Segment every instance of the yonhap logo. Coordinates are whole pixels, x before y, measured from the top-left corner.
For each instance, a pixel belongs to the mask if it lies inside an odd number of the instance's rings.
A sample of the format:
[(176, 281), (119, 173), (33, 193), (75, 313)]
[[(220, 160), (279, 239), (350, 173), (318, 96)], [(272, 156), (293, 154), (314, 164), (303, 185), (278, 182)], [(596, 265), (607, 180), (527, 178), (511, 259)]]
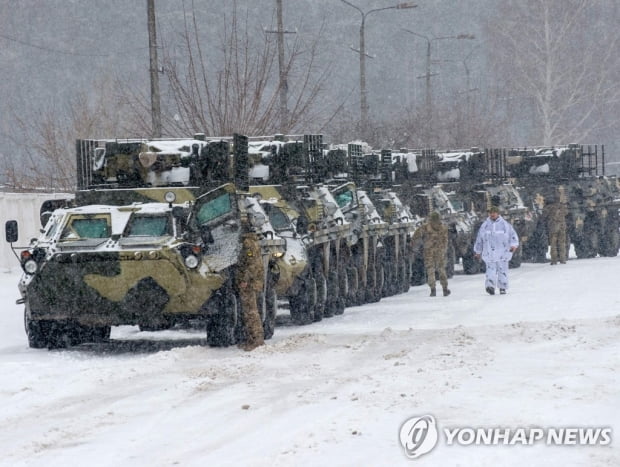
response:
[(438, 437), (438, 432), (435, 419), (432, 415), (425, 415), (423, 416), (410, 418), (401, 425), (399, 439), (407, 457), (411, 459), (415, 459), (431, 451), (437, 443)]
[(444, 445), (465, 447), (486, 445), (499, 446), (509, 446), (543, 444), (549, 446), (568, 446), (572, 445), (593, 446), (607, 446), (612, 444), (613, 432), (612, 427), (598, 426), (539, 427), (535, 426), (508, 427), (504, 426), (485, 427), (461, 426), (444, 427), (439, 431), (435, 417), (429, 414), (421, 416), (415, 416), (408, 419), (400, 426), (399, 439), (406, 456), (410, 459), (416, 459), (434, 449), (442, 437)]

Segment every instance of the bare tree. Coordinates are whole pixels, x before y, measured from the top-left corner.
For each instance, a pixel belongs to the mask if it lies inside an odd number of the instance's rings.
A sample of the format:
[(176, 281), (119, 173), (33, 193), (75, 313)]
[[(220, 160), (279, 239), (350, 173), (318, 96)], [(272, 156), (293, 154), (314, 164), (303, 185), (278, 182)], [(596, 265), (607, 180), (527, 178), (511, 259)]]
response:
[(167, 132), (173, 134), (191, 134), (198, 131), (211, 135), (229, 135), (236, 131), (252, 135), (268, 134), (278, 130), (289, 132), (301, 129), (319, 128), (324, 121), (330, 118), (334, 111), (329, 105), (322, 109), (317, 108), (322, 88), (328, 78), (329, 63), (319, 63), (319, 40), (322, 35), (322, 28), (311, 44), (305, 44), (299, 33), (291, 40), (284, 71), (288, 77), (289, 112), (287, 128), (280, 128), (279, 102), (279, 77), (276, 41), (272, 34), (257, 33), (251, 29), (253, 21), (240, 15), (234, 1), (231, 16), (225, 18), (219, 46), (206, 48), (201, 39), (201, 23), (194, 9), (186, 13), (183, 34), (183, 57), (179, 59), (172, 56), (169, 49), (165, 48), (164, 65), (169, 84), (171, 103), (164, 121)]
[(16, 124), (13, 132), (9, 136), (14, 146), (20, 149), (19, 162), (9, 155), (5, 154), (0, 155), (0, 175), (5, 181), (6, 185), (16, 190), (39, 190), (70, 191), (74, 189), (76, 184), (75, 167), (75, 141), (79, 138), (92, 138), (97, 136), (117, 135), (123, 123), (124, 107), (123, 100), (116, 93), (117, 85), (110, 79), (103, 78), (94, 83), (92, 91), (78, 93), (62, 105), (53, 105), (25, 112), (12, 111), (11, 115)]
[(605, 109), (616, 105), (620, 97), (620, 83), (617, 78), (619, 34), (611, 29), (605, 31), (597, 20), (607, 7), (605, 2), (594, 0), (506, 0), (498, 10), (498, 16), (490, 29), (493, 59), (492, 65), (505, 92), (504, 98), (511, 101), (510, 110), (519, 112), (525, 124), (532, 123), (534, 135), (544, 145), (583, 141), (609, 124), (602, 117)]

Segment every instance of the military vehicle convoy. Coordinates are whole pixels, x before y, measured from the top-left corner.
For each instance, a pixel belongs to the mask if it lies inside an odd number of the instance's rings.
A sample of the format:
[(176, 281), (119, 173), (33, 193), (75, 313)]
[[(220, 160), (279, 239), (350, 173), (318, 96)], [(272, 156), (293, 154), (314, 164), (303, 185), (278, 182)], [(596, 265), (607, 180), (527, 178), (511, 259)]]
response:
[[(338, 205), (348, 196), (340, 190), (337, 202), (328, 185), (318, 182), (334, 167), (338, 152), (333, 153), (328, 165), (319, 137), (311, 136), (268, 144), (266, 156), (262, 148), (244, 137), (236, 134), (233, 138), (203, 138), (164, 140), (81, 140), (77, 142), (77, 190), (73, 200), (44, 203), (40, 211), (44, 234), (22, 252), (21, 303), (25, 304), (26, 329), (31, 347), (57, 347), (107, 339), (111, 325), (138, 324), (142, 330), (159, 330), (190, 319), (205, 320), (209, 345), (228, 346), (242, 340), (241, 307), (235, 286), (235, 270), (243, 234), (249, 230), (259, 235), (265, 272), (265, 287), (259, 301), (266, 338), (273, 334), (278, 300), (287, 299), (293, 321), (303, 325), (344, 311), (345, 306), (380, 299), (384, 294), (386, 272), (373, 266), (384, 256), (402, 254), (403, 241), (388, 249), (390, 233), (367, 196), (349, 205), (364, 214), (361, 224), (355, 215), (345, 216)], [(17, 241), (17, 226), (12, 223), (7, 226), (7, 240)], [(347, 218), (362, 230), (353, 229)], [(281, 185), (267, 185), (275, 180)]]
[[(517, 149), (487, 150), (487, 160), (492, 162), (493, 172), (499, 176), (515, 180), (515, 184), (526, 201), (536, 213), (541, 213), (546, 202), (558, 201), (566, 205), (568, 213), (566, 220), (568, 236), (578, 258), (587, 258), (597, 256), (616, 256), (620, 247), (620, 224), (618, 214), (620, 201), (614, 188), (618, 183), (616, 178), (604, 176), (605, 157), (604, 147), (571, 144), (566, 146)], [(544, 225), (545, 218), (540, 217), (532, 236), (530, 258), (536, 261), (544, 261), (547, 245), (547, 240)]]
[[(234, 282), (242, 236), (251, 231), (259, 237), (265, 284), (258, 303), (266, 338), (273, 336), (279, 302), (286, 301), (293, 323), (306, 324), (344, 312), (345, 307), (376, 301), (383, 297), (407, 291), (410, 285), (422, 283), (424, 271), (410, 245), (411, 235), (430, 212), (438, 211), (449, 228), (448, 274), (460, 260), (465, 273), (479, 272), (483, 264), (473, 259), (474, 236), (490, 205), (498, 205), (520, 235), (523, 252), (512, 261), (544, 260), (547, 248), (542, 211), (545, 201), (560, 200), (568, 205), (567, 227), (578, 257), (617, 255), (620, 242), (619, 220), (620, 188), (618, 180), (598, 175), (599, 150), (573, 145), (557, 148), (452, 151), (374, 150), (360, 142), (327, 148), (320, 135), (208, 138), (198, 135), (188, 139), (144, 140), (78, 140), (77, 145), (77, 190), (73, 200), (46, 202), (41, 208), (42, 234), (18, 255), (24, 272), (19, 284), (26, 331), (31, 348), (50, 348), (109, 339), (111, 325), (136, 324), (143, 330), (158, 330), (191, 320), (205, 323), (207, 344), (218, 346), (232, 345), (243, 340), (242, 308)], [(17, 224), (10, 220), (5, 227), (8, 242), (17, 242)]]
[[(567, 227), (569, 239), (573, 244), (578, 258), (617, 255), (620, 244), (618, 213), (620, 198), (617, 194), (618, 179), (604, 176), (604, 147), (569, 145), (552, 148), (548, 147), (521, 149), (473, 149), (465, 151), (401, 150), (402, 154), (415, 154), (416, 164), (406, 173), (401, 170), (402, 183), (409, 194), (426, 190), (436, 186), (447, 192), (453, 204), (465, 206), (465, 211), (473, 211), (479, 218), (469, 232), (476, 232), (490, 205), (499, 206), (503, 216), (512, 223), (520, 238), (521, 247), (511, 261), (511, 267), (518, 267), (522, 261), (546, 262), (548, 242), (543, 214), (545, 200), (560, 200), (568, 206)], [(471, 253), (461, 256), (464, 273), (475, 273), (484, 268), (483, 264), (473, 259)], [(424, 214), (424, 209), (415, 209)], [(441, 211), (437, 206), (431, 208)]]
[[(277, 232), (287, 239), (287, 244), (303, 244), (295, 250), (306, 253), (308, 264), (303, 274), (283, 274), (278, 288), (281, 297), (288, 297), (293, 321), (301, 324), (342, 313), (345, 307), (378, 300), (385, 295), (387, 268), (386, 258), (393, 251), (388, 245), (394, 234), (389, 232), (388, 224), (383, 221), (368, 195), (343, 177), (349, 166), (345, 153), (339, 149), (325, 150), (321, 135), (288, 136), (278, 135), (267, 139), (254, 139), (250, 141), (250, 151), (252, 181), (259, 184), (251, 186), (250, 191), (259, 197), (273, 224), (284, 226)], [(304, 295), (311, 304), (317, 302), (314, 316), (295, 311), (304, 300)], [(282, 271), (292, 271), (288, 253), (280, 260)], [(293, 259), (299, 269), (299, 255)]]

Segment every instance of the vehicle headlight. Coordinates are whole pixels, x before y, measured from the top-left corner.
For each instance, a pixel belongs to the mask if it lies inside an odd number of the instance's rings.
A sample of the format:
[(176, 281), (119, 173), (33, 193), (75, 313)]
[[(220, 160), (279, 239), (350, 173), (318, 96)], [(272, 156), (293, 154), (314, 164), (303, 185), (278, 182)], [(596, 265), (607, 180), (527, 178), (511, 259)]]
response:
[(24, 270), (26, 273), (31, 275), (36, 273), (38, 266), (35, 260), (31, 259), (26, 261), (23, 265)]
[(171, 204), (172, 202), (173, 204), (176, 199), (176, 195), (174, 192), (170, 191), (169, 191), (165, 193), (164, 197), (165, 201)]
[(199, 258), (194, 255), (189, 255), (185, 257), (184, 262), (187, 268), (193, 269), (197, 267), (199, 263)]
[(281, 258), (284, 254), (284, 252), (276, 252), (272, 253), (272, 255), (274, 258)]

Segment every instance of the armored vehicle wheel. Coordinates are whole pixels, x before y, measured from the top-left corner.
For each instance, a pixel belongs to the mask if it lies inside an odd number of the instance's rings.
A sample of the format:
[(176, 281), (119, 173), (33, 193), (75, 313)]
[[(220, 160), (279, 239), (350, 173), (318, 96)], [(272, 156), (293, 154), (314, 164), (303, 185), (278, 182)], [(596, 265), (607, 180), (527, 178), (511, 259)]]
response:
[(574, 239), (575, 252), (578, 258), (592, 258), (596, 256), (599, 248), (599, 231), (595, 222), (592, 218), (587, 218), (584, 224), (582, 235)]
[(389, 296), (393, 296), (399, 294), (401, 290), (401, 286), (400, 282), (401, 276), (400, 271), (401, 273), (401, 265), (400, 261), (395, 261), (390, 267), (391, 280), (389, 283)]
[(65, 329), (69, 336), (69, 345), (77, 345), (88, 342), (97, 343), (103, 342), (109, 339), (111, 332), (111, 326), (90, 326), (81, 324), (77, 322), (70, 322), (65, 325)]
[(613, 257), (617, 256), (620, 246), (620, 234), (618, 218), (617, 216), (612, 216), (608, 218), (603, 230), (603, 234), (599, 246), (599, 252), (600, 256)]
[(98, 343), (107, 341), (110, 337), (111, 333), (111, 326), (99, 326), (90, 328), (90, 331), (92, 342)]
[(376, 279), (374, 293), (374, 297), (373, 302), (379, 302), (382, 297), (382, 291), (384, 287), (385, 281), (385, 271), (383, 265), (380, 264), (376, 269)]
[(385, 278), (382, 291), (382, 297), (386, 297), (394, 295), (395, 270), (394, 265), (385, 262), (384, 267), (384, 278)]
[(91, 334), (89, 328), (81, 325), (76, 321), (72, 320), (64, 320), (60, 321), (48, 321), (46, 333), (44, 340), (46, 341), (48, 349), (59, 349), (81, 344), (90, 341)]
[(317, 301), (317, 288), (315, 279), (311, 276), (304, 279), (299, 288), (297, 295), (290, 298), (290, 312), (292, 321), (296, 324), (303, 325), (312, 323), (314, 320), (314, 312)]
[(448, 278), (452, 278), (454, 275), (456, 259), (456, 255), (454, 246), (450, 243), (447, 250), (446, 270), (446, 274)]
[(265, 316), (263, 322), (263, 330), (265, 339), (269, 339), (273, 336), (275, 329), (277, 310), (277, 293), (270, 282), (265, 293), (264, 301), (265, 303)]
[(48, 346), (52, 322), (45, 320), (30, 320), (27, 309), (24, 313), (24, 324), (30, 348), (47, 348)]
[(572, 240), (577, 258), (581, 259), (584, 258), (588, 258), (592, 257), (588, 247), (587, 241), (584, 238), (575, 236)]
[(521, 261), (540, 263), (545, 263), (549, 244), (549, 240), (547, 235), (545, 223), (540, 219), (533, 232), (528, 238), (527, 242), (520, 246), (519, 250), (521, 250)]
[(482, 261), (475, 258), (473, 251), (468, 251), (462, 258), (463, 265), (463, 269), (464, 273), (469, 275), (472, 274), (476, 274), (481, 272)]
[(357, 295), (359, 291), (359, 287), (358, 272), (356, 267), (349, 267), (347, 268), (348, 292), (346, 302), (347, 306), (353, 306), (358, 304)]
[(367, 270), (367, 286), (365, 289), (365, 303), (372, 303), (378, 301), (376, 291), (378, 286), (377, 281), (377, 274), (376, 270), (373, 266), (369, 266)]
[(339, 285), (338, 280), (338, 275), (336, 271), (329, 271), (327, 279), (327, 299), (325, 308), (324, 313), (324, 317), (331, 317), (335, 315), (338, 304)]
[(414, 286), (423, 285), (426, 281), (425, 277), (425, 273), (424, 262), (422, 258), (416, 256), (412, 263), (411, 272), (411, 285)]
[(409, 289), (410, 285), (410, 266), (408, 260), (402, 258), (399, 263), (399, 277), (400, 293), (407, 293)]
[(338, 297), (336, 303), (335, 314), (339, 315), (343, 314), (346, 306), (346, 298), (349, 289), (348, 278), (347, 274), (341, 272), (338, 276), (339, 280), (338, 285)]
[(314, 321), (316, 322), (322, 320), (325, 313), (327, 301), (327, 282), (325, 276), (321, 270), (315, 272), (315, 280), (316, 284), (317, 298), (314, 311)]
[(225, 347), (236, 343), (236, 331), (240, 323), (240, 316), (239, 301), (236, 292), (230, 287), (224, 287), (216, 292), (216, 296), (210, 302), (206, 321), (207, 335), (207, 343), (211, 346)]
[(509, 268), (517, 268), (521, 266), (522, 258), (522, 252), (521, 247), (514, 252), (512, 257), (510, 261), (509, 262)]

